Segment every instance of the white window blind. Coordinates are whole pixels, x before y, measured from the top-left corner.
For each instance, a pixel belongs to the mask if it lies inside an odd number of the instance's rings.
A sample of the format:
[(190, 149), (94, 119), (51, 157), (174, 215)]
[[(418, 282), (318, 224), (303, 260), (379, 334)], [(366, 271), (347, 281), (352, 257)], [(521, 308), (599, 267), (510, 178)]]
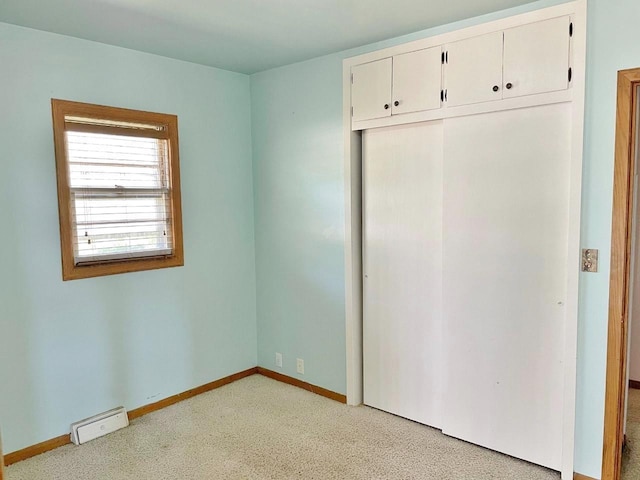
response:
[(174, 248), (170, 198), (171, 193), (168, 140), (157, 133), (163, 128), (153, 125), (122, 123), (74, 117), (65, 117), (65, 132), (74, 243), (74, 263), (78, 265), (143, 257), (153, 257), (171, 255)]

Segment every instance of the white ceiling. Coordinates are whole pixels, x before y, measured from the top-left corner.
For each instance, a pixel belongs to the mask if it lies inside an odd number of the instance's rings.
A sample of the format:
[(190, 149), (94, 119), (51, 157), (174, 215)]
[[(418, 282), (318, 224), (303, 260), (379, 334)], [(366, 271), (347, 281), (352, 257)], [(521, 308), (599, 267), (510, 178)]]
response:
[(244, 73), (251, 73), (327, 54), (467, 18), (527, 3), (532, 0), (0, 0), (0, 21), (124, 47)]

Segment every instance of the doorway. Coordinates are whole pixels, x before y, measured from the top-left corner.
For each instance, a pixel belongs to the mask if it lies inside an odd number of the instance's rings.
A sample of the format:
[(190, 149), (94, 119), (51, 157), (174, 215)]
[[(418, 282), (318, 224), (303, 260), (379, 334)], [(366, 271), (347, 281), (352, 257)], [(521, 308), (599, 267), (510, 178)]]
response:
[[(637, 192), (634, 178), (637, 171), (636, 160), (638, 141), (638, 101), (640, 85), (640, 68), (618, 72), (618, 79), (614, 179), (610, 285), (605, 410), (602, 480), (621, 480), (625, 431), (626, 407), (629, 385), (628, 367), (630, 318), (633, 276), (633, 250), (634, 230), (636, 226), (634, 207)], [(636, 262), (635, 268), (640, 268), (640, 263)]]
[(4, 469), (5, 465), (2, 447), (2, 443), (1, 432), (0, 433), (0, 480), (4, 480)]

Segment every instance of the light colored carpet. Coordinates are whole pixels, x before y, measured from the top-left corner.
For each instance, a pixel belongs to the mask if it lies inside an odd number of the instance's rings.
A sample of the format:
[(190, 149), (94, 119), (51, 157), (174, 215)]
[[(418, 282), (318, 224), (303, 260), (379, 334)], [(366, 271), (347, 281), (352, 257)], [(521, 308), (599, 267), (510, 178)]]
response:
[(297, 388), (255, 375), (229, 385), (135, 420), (130, 427), (79, 447), (70, 445), (14, 465), (8, 468), (8, 480), (152, 480), (276, 479), (363, 480), (392, 479), (483, 480), (488, 479), (521, 480), (558, 480), (558, 473), (445, 436), (437, 430), (366, 407), (349, 407)]
[(640, 479), (640, 390), (634, 389), (629, 389), (629, 393), (626, 431), (627, 439), (627, 443), (626, 448), (623, 454), (622, 471), (622, 480), (636, 480)]

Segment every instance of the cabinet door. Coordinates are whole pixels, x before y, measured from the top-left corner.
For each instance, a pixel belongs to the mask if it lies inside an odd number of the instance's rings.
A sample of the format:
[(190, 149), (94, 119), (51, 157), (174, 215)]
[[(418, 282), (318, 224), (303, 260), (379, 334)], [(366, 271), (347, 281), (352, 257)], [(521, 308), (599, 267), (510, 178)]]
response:
[(393, 57), (393, 99), (392, 114), (399, 114), (441, 108), (441, 103), (440, 99), (442, 70), (441, 46), (404, 54)]
[(353, 121), (358, 121), (386, 117), (391, 115), (392, 69), (392, 58), (388, 58), (377, 61), (352, 67), (352, 97)]
[(445, 66), (445, 87), (447, 91), (447, 106), (454, 106), (477, 103), (502, 99), (502, 78), (503, 32), (496, 32), (452, 43), (446, 46), (448, 62)]
[(509, 29), (504, 32), (504, 81), (505, 87), (504, 98), (541, 93), (566, 89), (568, 85), (570, 26), (570, 18), (566, 16)]

